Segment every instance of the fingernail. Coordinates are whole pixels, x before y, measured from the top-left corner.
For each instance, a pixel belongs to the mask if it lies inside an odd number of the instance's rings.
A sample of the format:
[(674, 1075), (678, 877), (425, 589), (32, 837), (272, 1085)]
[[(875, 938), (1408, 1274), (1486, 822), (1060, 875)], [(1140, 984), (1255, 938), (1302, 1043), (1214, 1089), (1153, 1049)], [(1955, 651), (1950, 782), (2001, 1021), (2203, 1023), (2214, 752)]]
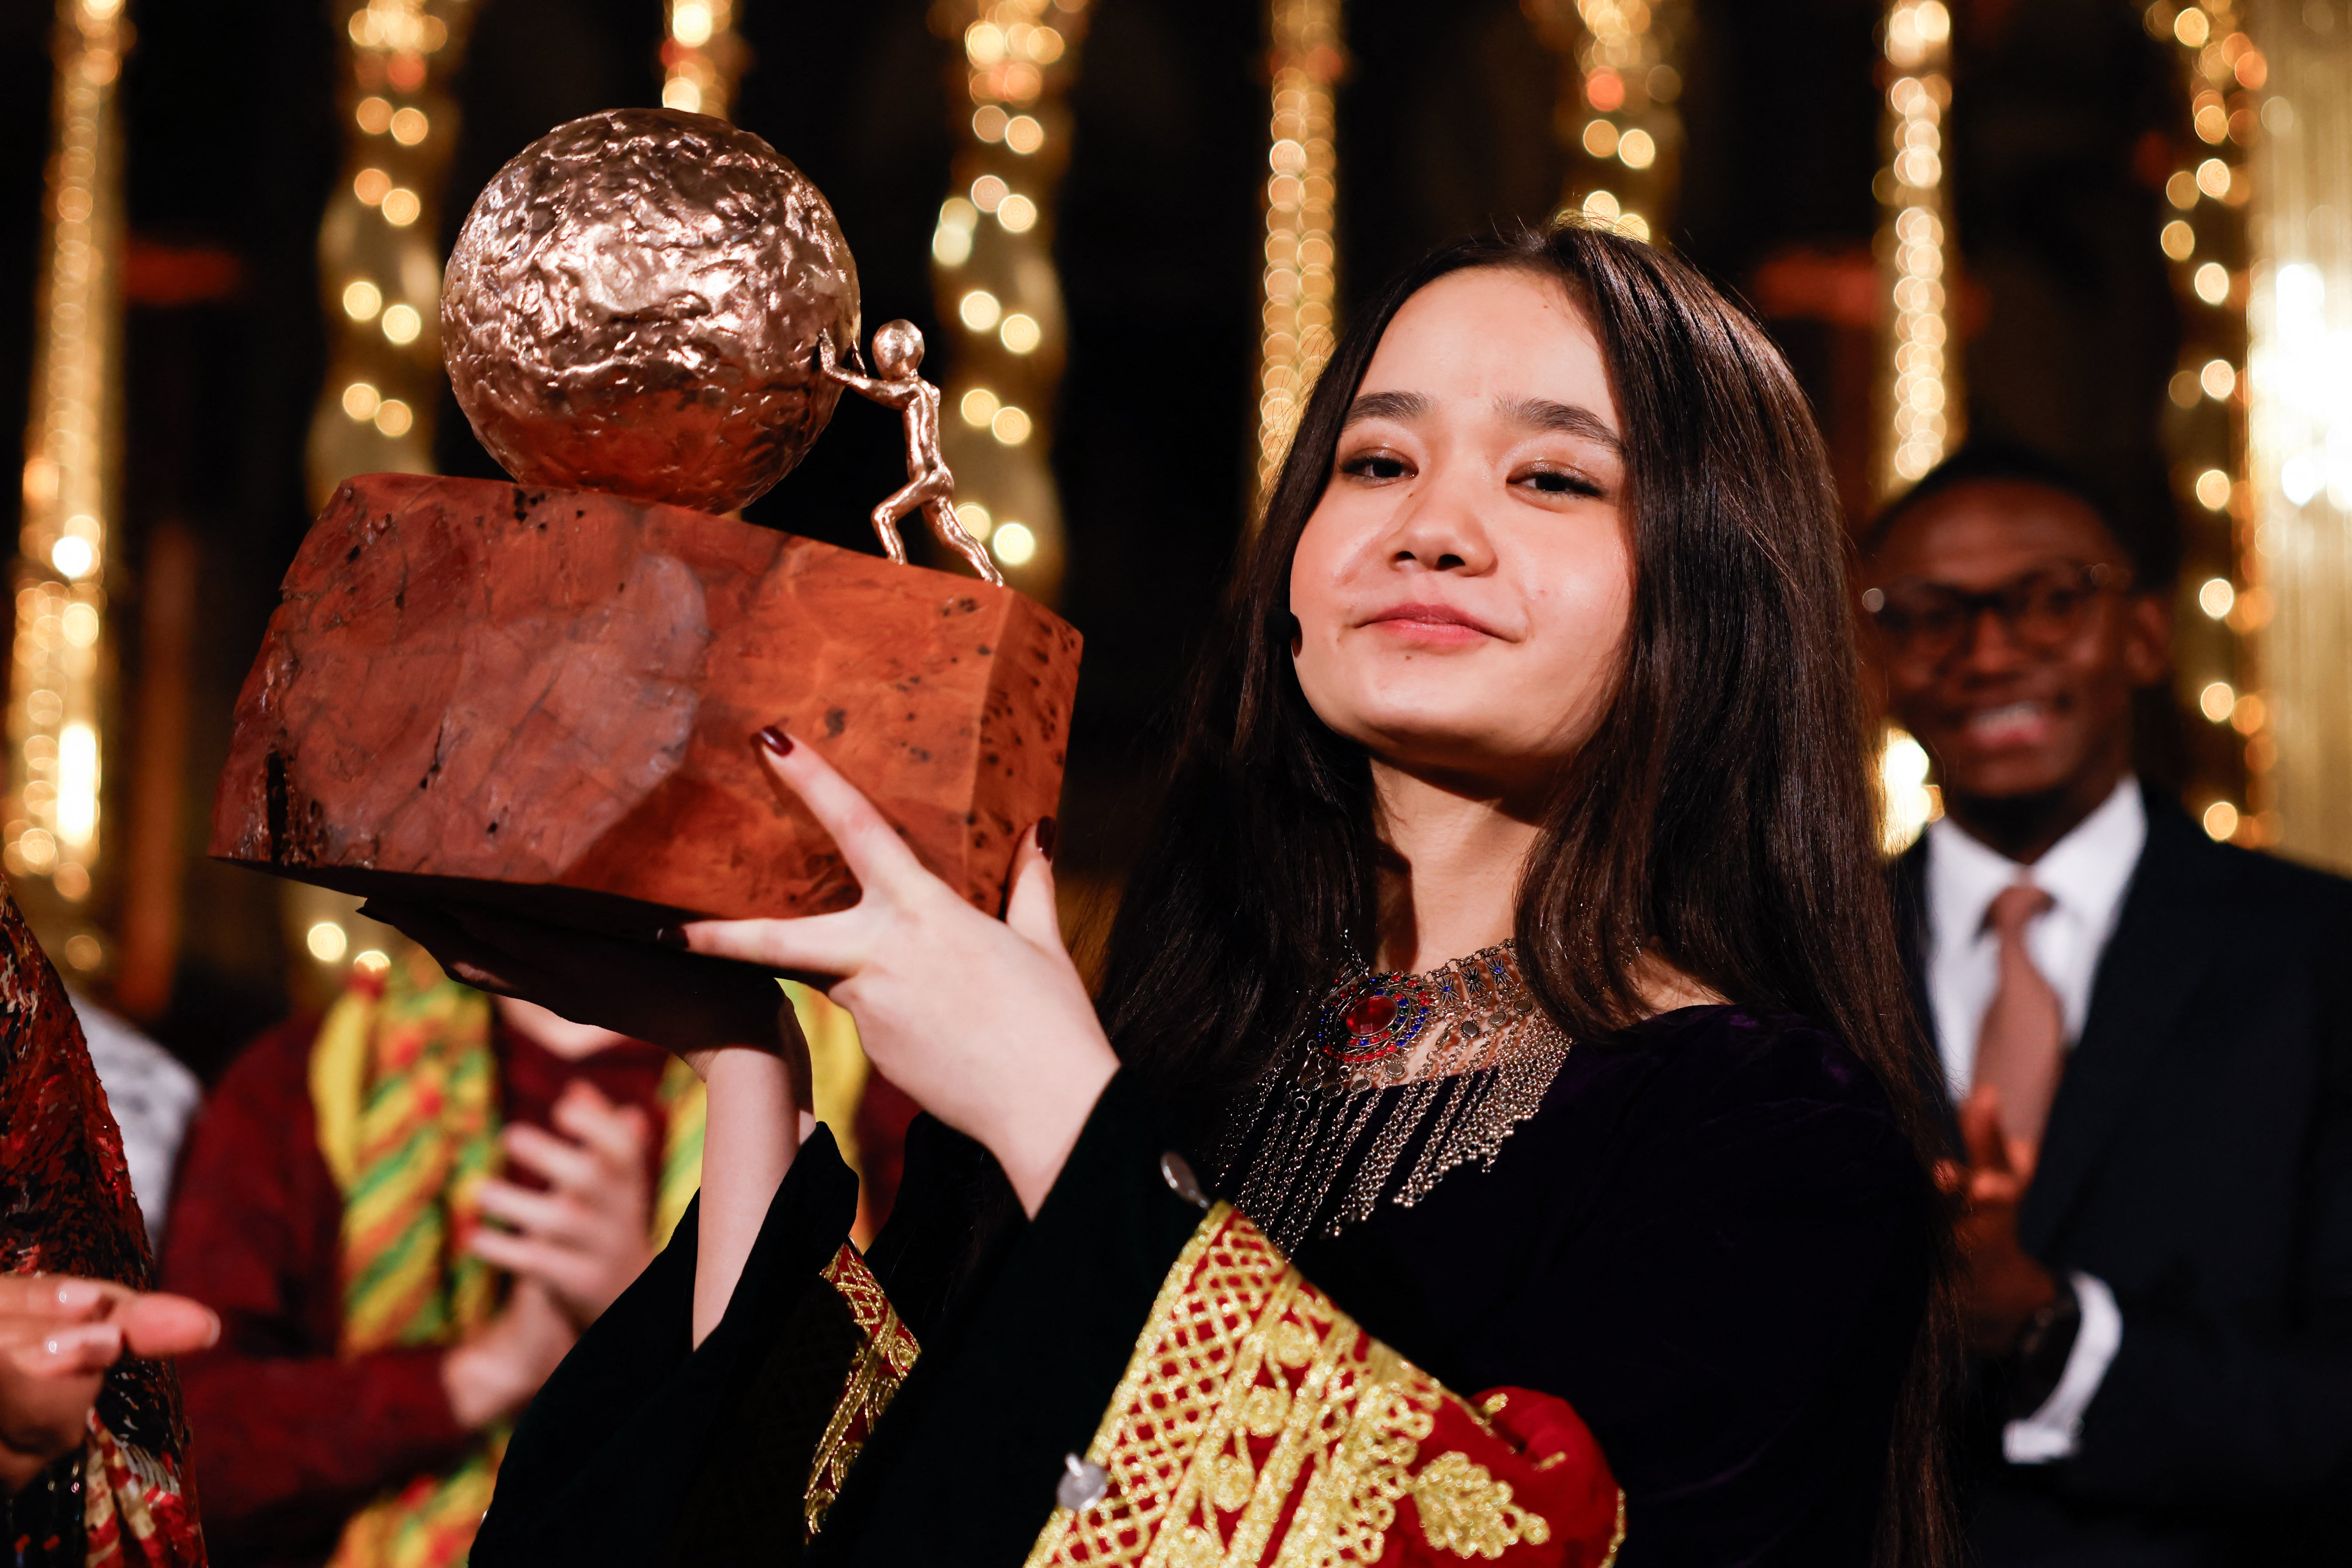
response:
[(1054, 855), (1057, 838), (1058, 826), (1056, 818), (1049, 816), (1040, 819), (1034, 829), (1036, 845), (1041, 857), (1050, 863)]
[(60, 1359), (80, 1355), (91, 1350), (112, 1350), (119, 1346), (120, 1330), (114, 1324), (94, 1324), (63, 1331), (46, 1339), (42, 1348), (51, 1357)]
[(666, 925), (656, 929), (653, 934), (653, 940), (658, 944), (679, 950), (688, 950), (690, 945), (688, 938), (681, 926)]
[(220, 1341), (223, 1331), (222, 1321), (217, 1313), (207, 1310), (206, 1315), (209, 1326), (204, 1347), (208, 1349), (217, 1344)]
[(102, 1299), (103, 1291), (95, 1281), (78, 1279), (59, 1280), (56, 1288), (56, 1301), (59, 1308), (71, 1311), (84, 1310), (95, 1305)]
[(789, 756), (794, 746), (794, 741), (778, 725), (769, 725), (758, 731), (757, 741), (766, 751), (778, 757)]

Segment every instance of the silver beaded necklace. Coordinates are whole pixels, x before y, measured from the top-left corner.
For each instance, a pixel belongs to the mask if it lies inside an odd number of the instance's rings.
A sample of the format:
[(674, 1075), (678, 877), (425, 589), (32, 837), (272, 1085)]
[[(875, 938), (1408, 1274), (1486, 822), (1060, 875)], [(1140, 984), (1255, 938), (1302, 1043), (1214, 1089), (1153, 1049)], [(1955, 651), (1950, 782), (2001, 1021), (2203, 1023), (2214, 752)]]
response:
[(1318, 1231), (1328, 1237), (1370, 1216), (1383, 1200), (1412, 1208), (1449, 1172), (1472, 1161), (1490, 1168), (1511, 1131), (1536, 1111), (1572, 1044), (1538, 1004), (1518, 971), (1515, 943), (1507, 942), (1421, 974), (1372, 972), (1359, 963), (1339, 981), (1256, 1093), (1235, 1102), (1218, 1151), (1219, 1185), (1286, 1252)]

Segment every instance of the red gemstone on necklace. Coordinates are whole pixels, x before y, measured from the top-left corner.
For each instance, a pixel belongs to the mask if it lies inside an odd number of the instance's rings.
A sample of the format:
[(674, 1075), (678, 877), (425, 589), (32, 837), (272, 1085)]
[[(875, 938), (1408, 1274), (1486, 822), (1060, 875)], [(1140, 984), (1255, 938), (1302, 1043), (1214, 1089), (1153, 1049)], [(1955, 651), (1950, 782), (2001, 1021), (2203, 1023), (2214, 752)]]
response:
[(1359, 1038), (1375, 1035), (1390, 1026), (1395, 1021), (1399, 1009), (1397, 1000), (1390, 994), (1375, 992), (1360, 997), (1346, 1015), (1343, 1022), (1351, 1036)]

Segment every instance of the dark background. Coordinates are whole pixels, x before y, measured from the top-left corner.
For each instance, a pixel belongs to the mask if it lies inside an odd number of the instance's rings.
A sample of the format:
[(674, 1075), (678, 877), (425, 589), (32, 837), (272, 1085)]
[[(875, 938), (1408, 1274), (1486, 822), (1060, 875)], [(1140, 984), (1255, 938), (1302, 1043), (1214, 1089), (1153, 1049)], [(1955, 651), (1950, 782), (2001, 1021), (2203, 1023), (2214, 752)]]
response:
[[(341, 157), (335, 16), (319, 0), (133, 0), (138, 41), (123, 79), (133, 257), (198, 258), (230, 281), (194, 300), (134, 281), (128, 336), (128, 473), (109, 625), (121, 670), (135, 671), (143, 542), (168, 521), (197, 539), (201, 584), (178, 980), (154, 1032), (208, 1075), (240, 1037), (284, 1009), (295, 973), (275, 883), (200, 858), (232, 702), (308, 518), (301, 455), (325, 353), (314, 253), (319, 216)], [(1056, 225), (1071, 339), (1052, 456), (1066, 501), (1068, 565), (1059, 608), (1087, 637), (1059, 859), (1077, 881), (1112, 888), (1147, 819), (1157, 731), (1243, 526), (1248, 504), (1266, 98), (1262, 7), (1234, 0), (1097, 0), (1070, 100), (1076, 132)], [(2177, 528), (2162, 440), (2181, 326), (2156, 235), (2163, 174), (2178, 165), (2187, 111), (2175, 60), (2121, 0), (1979, 0), (1958, 6), (1953, 181), (1970, 334), (1965, 355), (1970, 427), (2044, 447), (2128, 497), (2149, 529)], [(1703, 0), (1684, 48), (1685, 177), (1670, 242), (1763, 313), (1812, 394), (1855, 509), (1867, 503), (1871, 324), (1816, 286), (1870, 268), (1880, 113), (1874, 0)], [(1496, 218), (1547, 215), (1569, 167), (1552, 130), (1559, 67), (1511, 0), (1350, 0), (1339, 115), (1342, 310), (1427, 247)], [(740, 21), (754, 54), (734, 115), (802, 166), (828, 195), (857, 255), (869, 320), (908, 315), (936, 342), (928, 243), (963, 112), (955, 45), (917, 0), (814, 5), (742, 0)], [(488, 174), (546, 128), (584, 111), (659, 100), (660, 0), (483, 0), (456, 90), (463, 116), (444, 216), (445, 244)], [(51, 69), (45, 0), (0, 0), (0, 430), (23, 430)], [(870, 498), (899, 458), (894, 417), (850, 398), (807, 463), (750, 512), (755, 520), (862, 548)], [(2157, 703), (2146, 765), (2176, 784), (2198, 763), (2191, 731)], [(496, 474), (450, 403), (437, 437), (445, 471)], [(120, 740), (109, 759), (107, 819), (121, 821)], [(100, 921), (126, 873), (118, 856), (100, 868)], [(2193, 536), (2191, 567), (2227, 566)], [(14, 528), (17, 494), (3, 486), (0, 527)]]

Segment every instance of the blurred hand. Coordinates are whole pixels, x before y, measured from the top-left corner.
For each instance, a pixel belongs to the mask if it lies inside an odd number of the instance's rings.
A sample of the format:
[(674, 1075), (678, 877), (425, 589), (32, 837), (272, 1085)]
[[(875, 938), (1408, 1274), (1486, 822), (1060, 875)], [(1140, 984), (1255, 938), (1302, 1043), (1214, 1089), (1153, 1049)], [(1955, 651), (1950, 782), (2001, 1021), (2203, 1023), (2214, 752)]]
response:
[(1971, 1350), (1995, 1358), (2011, 1352), (2027, 1321), (2058, 1295), (2055, 1279), (2019, 1244), (2017, 1213), (2032, 1178), (2037, 1152), (2030, 1142), (2007, 1138), (2000, 1128), (1998, 1092), (1986, 1086), (1978, 1089), (1960, 1110), (1961, 1129), (1969, 1157), (1966, 1168), (1948, 1161), (1940, 1163), (1936, 1174), (1940, 1186), (1963, 1199), (1957, 1232), (1966, 1268), (1962, 1299), (1963, 1322)]
[(1047, 854), (1033, 830), (1016, 853), (1003, 921), (982, 913), (922, 866), (887, 821), (812, 748), (765, 731), (761, 753), (777, 784), (799, 797), (834, 837), (861, 889), (860, 901), (850, 910), (804, 918), (696, 922), (683, 929), (691, 950), (813, 979), (854, 1016), (861, 1043), (877, 1068), (940, 1120), (979, 1140), (995, 1155), (1030, 1214), (1043, 1202), (1117, 1062), (1083, 983), (1062, 942)]
[[(767, 970), (667, 947), (595, 935), (467, 906), (428, 907), (373, 901), (363, 911), (394, 925), (431, 952), (451, 976), (489, 993), (531, 1002), (575, 1023), (595, 1026), (665, 1047), (681, 1057), (710, 1087), (698, 1232), (692, 1339), (698, 1345), (723, 1314), (774, 1194), (814, 1123), (808, 1049), (783, 991)], [(576, 1279), (566, 1287), (579, 1304), (597, 1294)]]
[(545, 1287), (531, 1279), (518, 1278), (506, 1306), (497, 1317), (443, 1355), (441, 1378), (453, 1412), (463, 1426), (478, 1429), (513, 1416), (533, 1397), (577, 1340), (578, 1330)]
[(165, 1357), (205, 1349), (219, 1340), (220, 1321), (209, 1309), (184, 1297), (136, 1291), (107, 1282), (60, 1275), (0, 1275), (0, 1485), (12, 1494), (31, 1481), (54, 1460), (79, 1447), (106, 1370), (122, 1356)]
[(649, 1237), (653, 1201), (645, 1166), (651, 1129), (646, 1113), (635, 1106), (615, 1106), (586, 1080), (574, 1080), (558, 1100), (551, 1117), (562, 1136), (528, 1124), (509, 1124), (500, 1136), (509, 1160), (546, 1180), (544, 1192), (500, 1180), (485, 1182), (478, 1195), (485, 1214), (514, 1228), (477, 1227), (467, 1245), (476, 1255), (543, 1288), (578, 1330), (593, 1321), (644, 1269), (655, 1254)]

